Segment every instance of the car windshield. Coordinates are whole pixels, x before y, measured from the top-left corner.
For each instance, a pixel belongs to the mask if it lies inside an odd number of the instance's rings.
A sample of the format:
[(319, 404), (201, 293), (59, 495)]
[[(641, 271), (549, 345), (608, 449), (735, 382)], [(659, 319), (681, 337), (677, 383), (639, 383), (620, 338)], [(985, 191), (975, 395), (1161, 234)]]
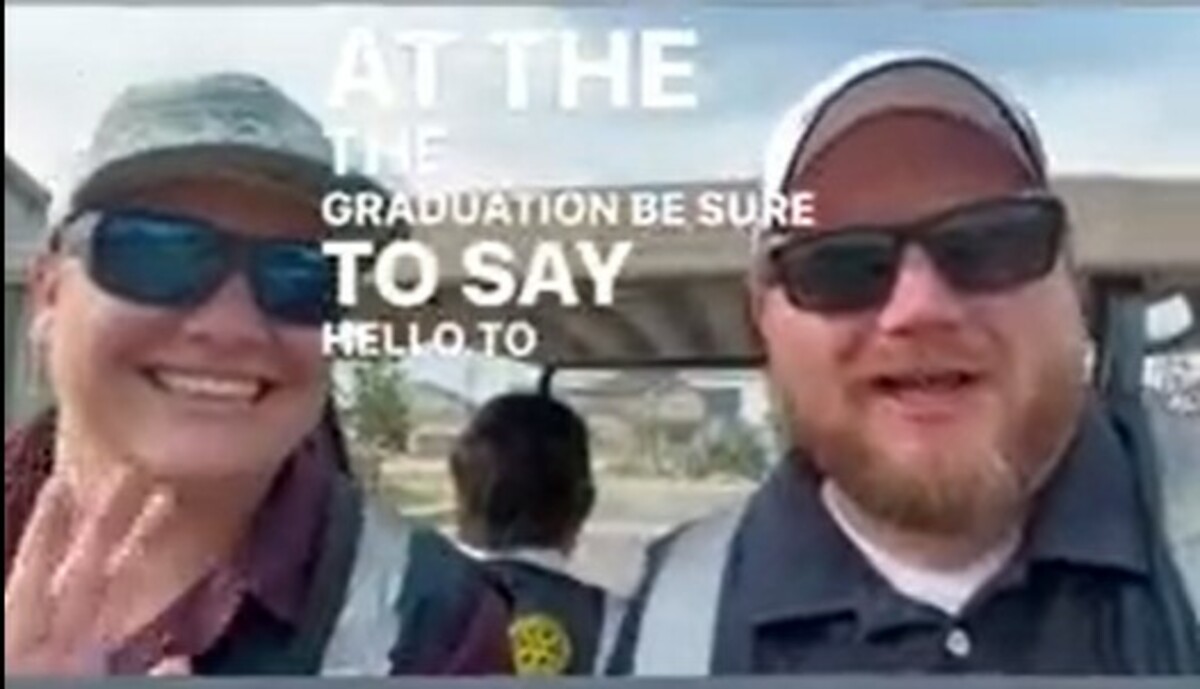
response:
[[(598, 499), (570, 564), (574, 574), (627, 594), (636, 584), (646, 544), (683, 523), (727, 506), (748, 494), (780, 456), (784, 445), (778, 418), (760, 370), (748, 368), (621, 367), (557, 371), (550, 381), (554, 396), (569, 405), (588, 422)], [(398, 364), (372, 363), (340, 364), (338, 378), (349, 419), (377, 419), (374, 430), (360, 422), (351, 437), (355, 467), (366, 484), (407, 514), (430, 521), (453, 536), (454, 503), (447, 462), (454, 441), (477, 409), (491, 397), (510, 390), (534, 390), (544, 383), (540, 366), (476, 355), (464, 357), (421, 356)], [(1153, 429), (1166, 450), (1162, 463), (1166, 515), (1177, 540), (1189, 542), (1185, 558), (1200, 553), (1200, 401), (1200, 350), (1182, 345), (1147, 357), (1145, 391)], [(1183, 563), (1187, 578), (1200, 588), (1200, 559)]]

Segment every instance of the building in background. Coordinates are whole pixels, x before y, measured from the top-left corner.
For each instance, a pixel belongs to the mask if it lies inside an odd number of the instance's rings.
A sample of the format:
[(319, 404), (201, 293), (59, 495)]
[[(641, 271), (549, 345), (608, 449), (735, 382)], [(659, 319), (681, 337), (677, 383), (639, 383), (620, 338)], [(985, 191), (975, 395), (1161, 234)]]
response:
[(42, 394), (34, 374), (26, 336), (28, 315), (27, 310), (27, 280), (30, 264), (40, 245), (45, 231), (50, 195), (48, 191), (6, 154), (5, 160), (4, 210), (5, 250), (4, 254), (5, 274), (4, 334), (5, 338), (5, 427), (28, 414), (37, 406)]
[(598, 467), (638, 473), (647, 472), (661, 476), (684, 475), (695, 477), (721, 471), (720, 467), (710, 465), (712, 443), (731, 441), (734, 432), (747, 444), (764, 445), (760, 437), (766, 435), (763, 404), (754, 405), (752, 398), (763, 396), (758, 376), (746, 371), (719, 370), (711, 371), (642, 368), (577, 375), (565, 374), (554, 384), (555, 393), (570, 404), (586, 418), (592, 434), (593, 450)]

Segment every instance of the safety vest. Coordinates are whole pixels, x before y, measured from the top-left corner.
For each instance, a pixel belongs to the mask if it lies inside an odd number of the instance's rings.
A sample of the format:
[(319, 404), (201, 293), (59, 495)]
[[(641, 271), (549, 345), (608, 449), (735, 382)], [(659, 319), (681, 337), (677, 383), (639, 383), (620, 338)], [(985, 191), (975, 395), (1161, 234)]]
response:
[(331, 633), (326, 640), (322, 654), (319, 674), (337, 676), (388, 675), (391, 669), (390, 652), (400, 640), (402, 625), (398, 602), (402, 597), (410, 559), (411, 527), (400, 519), (364, 501), (360, 534), (343, 601)]
[(348, 481), (335, 481), (320, 557), (314, 568), (308, 594), (294, 634), (282, 643), (270, 643), (253, 635), (228, 639), (234, 655), (217, 660), (209, 671), (224, 675), (289, 675), (378, 676), (412, 671), (407, 662), (445, 644), (453, 648), (463, 630), (449, 613), (467, 609), (485, 593), (493, 594), (484, 575), (437, 533), (409, 524), (399, 516), (363, 498)]
[(1133, 458), (1143, 502), (1149, 506), (1149, 521), (1153, 529), (1161, 532), (1164, 538), (1152, 542), (1150, 557), (1158, 595), (1168, 631), (1169, 653), (1185, 674), (1200, 674), (1200, 619), (1197, 615), (1200, 575), (1194, 568), (1200, 565), (1200, 535), (1187, 520), (1173, 519), (1172, 515), (1188, 512), (1195, 496), (1193, 490), (1173, 490), (1175, 483), (1186, 483), (1189, 478), (1176, 474), (1200, 453), (1195, 445), (1196, 433), (1190, 422), (1180, 418), (1174, 418), (1151, 396), (1118, 388), (1110, 392), (1106, 399), (1112, 420), (1127, 450)]
[(609, 593), (603, 592), (600, 626), (596, 631), (596, 641), (594, 655), (589, 664), (579, 666), (569, 658), (577, 649), (571, 650), (572, 636), (563, 619), (557, 618), (550, 610), (524, 615), (515, 612), (510, 632), (516, 674), (524, 676), (555, 676), (573, 674), (600, 676), (605, 674), (614, 651), (627, 607), (627, 602)]
[(662, 551), (660, 564), (645, 598), (631, 673), (639, 676), (706, 676), (710, 674), (718, 623), (718, 613), (723, 581), (735, 533), (745, 510), (746, 499), (736, 505), (683, 527)]
[[(718, 627), (723, 580), (732, 551), (733, 540), (748, 503), (746, 499), (733, 507), (684, 526), (661, 552), (658, 569), (646, 590), (631, 670), (637, 676), (705, 676), (711, 674)], [(1200, 652), (1196, 602), (1200, 592), (1200, 572), (1187, 568), (1200, 565), (1200, 543), (1193, 524), (1186, 534), (1177, 522), (1165, 524), (1164, 537), (1155, 544), (1155, 585), (1168, 626), (1173, 670), (1190, 674), (1200, 670)], [(1147, 423), (1144, 415), (1130, 424), (1119, 408), (1112, 417), (1120, 425), (1133, 425), (1134, 439), (1125, 438), (1127, 449), (1137, 462), (1160, 462), (1160, 454), (1185, 452), (1195, 456), (1200, 450), (1183, 442), (1182, 426), (1170, 430), (1158, 421)], [(1186, 508), (1173, 502), (1188, 499), (1191, 493), (1164, 491), (1165, 511), (1172, 514)], [(1152, 515), (1151, 524), (1162, 524), (1157, 515)]]
[(593, 666), (593, 675), (598, 676), (605, 675), (611, 661), (628, 608), (628, 602), (610, 593), (606, 593), (603, 619), (600, 638), (600, 643)]
[(1158, 457), (1158, 472), (1161, 477), (1164, 522), (1171, 551), (1194, 609), (1200, 601), (1200, 521), (1191, 515), (1200, 513), (1196, 511), (1196, 501), (1200, 494), (1200, 419), (1170, 413), (1157, 399), (1150, 396), (1147, 400), (1147, 414)]
[(604, 675), (614, 651), (629, 603), (598, 586), (580, 580), (557, 563), (545, 561), (517, 550), (483, 551), (460, 544), (462, 550), (492, 572), (497, 580), (507, 587), (512, 598), (513, 616), (509, 630), (516, 674), (533, 676), (580, 675)]

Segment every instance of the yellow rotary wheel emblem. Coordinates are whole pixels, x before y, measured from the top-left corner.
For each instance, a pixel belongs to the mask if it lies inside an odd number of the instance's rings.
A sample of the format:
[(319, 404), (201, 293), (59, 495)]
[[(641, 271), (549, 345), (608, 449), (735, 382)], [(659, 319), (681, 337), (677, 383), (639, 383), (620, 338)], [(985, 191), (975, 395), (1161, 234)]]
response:
[(555, 619), (543, 614), (532, 614), (519, 617), (509, 626), (509, 634), (515, 668), (519, 676), (550, 676), (564, 674), (570, 662), (572, 653), (570, 640), (562, 625)]

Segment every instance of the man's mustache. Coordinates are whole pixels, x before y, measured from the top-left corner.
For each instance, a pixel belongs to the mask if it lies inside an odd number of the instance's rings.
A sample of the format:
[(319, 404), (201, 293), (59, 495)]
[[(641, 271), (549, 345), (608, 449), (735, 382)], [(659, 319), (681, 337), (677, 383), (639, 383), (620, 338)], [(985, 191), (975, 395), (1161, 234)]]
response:
[(860, 355), (851, 368), (851, 373), (855, 379), (871, 381), (879, 377), (900, 374), (951, 372), (961, 372), (976, 375), (984, 375), (994, 372), (997, 367), (997, 357), (993, 348), (977, 340), (956, 336), (951, 337), (926, 338), (870, 344)]

